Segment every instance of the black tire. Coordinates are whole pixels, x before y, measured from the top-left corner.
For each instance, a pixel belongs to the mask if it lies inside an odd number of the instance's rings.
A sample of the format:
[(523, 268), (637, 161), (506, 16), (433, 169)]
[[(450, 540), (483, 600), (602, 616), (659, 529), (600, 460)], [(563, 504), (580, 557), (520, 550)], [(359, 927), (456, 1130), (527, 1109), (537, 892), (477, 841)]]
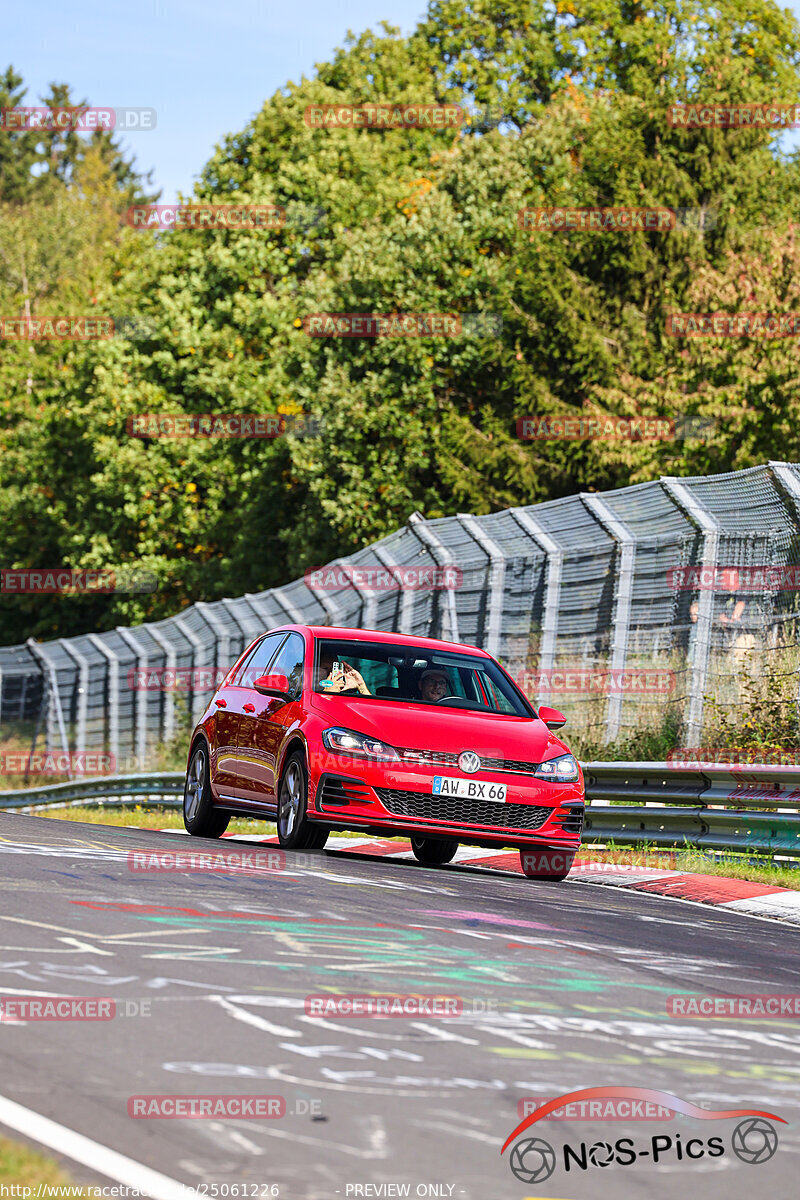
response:
[(226, 831), (231, 815), (214, 808), (210, 784), (209, 751), (205, 741), (200, 741), (196, 745), (191, 757), (185, 783), (183, 806), (183, 814), (185, 829), (193, 836), (209, 838), (218, 838)]
[(420, 837), (411, 837), (412, 851), (419, 862), (428, 865), (440, 865), (450, 862), (457, 852), (459, 845), (458, 840)]
[(538, 851), (527, 849), (519, 849), (520, 863), (523, 874), (530, 879), (549, 882), (560, 882), (567, 878), (572, 866), (576, 851)]
[(281, 848), (295, 850), (320, 849), (324, 847), (330, 832), (328, 828), (310, 822), (307, 817), (308, 780), (305, 757), (302, 751), (296, 750), (290, 754), (284, 766), (278, 790), (277, 832)]

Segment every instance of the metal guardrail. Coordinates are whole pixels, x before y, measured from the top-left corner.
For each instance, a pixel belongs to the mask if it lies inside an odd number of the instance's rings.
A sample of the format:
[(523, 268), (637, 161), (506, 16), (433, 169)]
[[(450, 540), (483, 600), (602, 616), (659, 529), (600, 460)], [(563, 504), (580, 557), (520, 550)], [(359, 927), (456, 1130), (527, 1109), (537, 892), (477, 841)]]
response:
[(88, 807), (109, 800), (122, 804), (140, 804), (143, 800), (152, 805), (180, 805), (183, 793), (185, 777), (184, 772), (162, 772), (158, 773), (99, 777), (16, 791), (0, 792), (0, 809), (21, 809), (83, 803)]
[[(585, 840), (627, 846), (645, 842), (661, 846), (683, 845), (697, 849), (749, 851), (800, 859), (800, 768), (750, 764), (743, 768), (733, 765), (697, 769), (672, 767), (665, 763), (583, 763), (587, 798)], [(180, 806), (184, 783), (184, 772), (163, 772), (88, 779), (12, 792), (0, 792), (0, 809), (23, 810), (81, 804), (92, 805), (109, 802), (111, 807), (132, 804)]]
[(735, 850), (800, 859), (800, 767), (759, 764), (720, 764), (699, 769), (652, 762), (626, 763), (584, 763), (587, 803), (585, 841), (610, 841), (626, 846), (647, 842), (660, 846), (682, 845), (705, 850)]

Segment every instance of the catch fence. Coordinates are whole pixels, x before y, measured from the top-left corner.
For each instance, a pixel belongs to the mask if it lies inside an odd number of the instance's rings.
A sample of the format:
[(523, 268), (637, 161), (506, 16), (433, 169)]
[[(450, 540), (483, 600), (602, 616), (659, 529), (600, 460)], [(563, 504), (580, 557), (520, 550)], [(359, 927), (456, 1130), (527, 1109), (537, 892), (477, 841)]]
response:
[(495, 654), (533, 700), (562, 709), (568, 717), (570, 738), (582, 747), (612, 742), (645, 725), (659, 726), (671, 713), (683, 746), (700, 747), (710, 702), (716, 719), (745, 713), (749, 686), (770, 677), (792, 719), (796, 719), (800, 673), (797, 632), (800, 585), (800, 464), (775, 463), (711, 477), (666, 478), (605, 493), (587, 493), (482, 516), (465, 515), (427, 521), (415, 512), (403, 528), (367, 548), (277, 589), (191, 606), (171, 619), (106, 632), (0, 648), (0, 741), (15, 734), (48, 751), (109, 752), (118, 771), (147, 770), (159, 745), (171, 742), (201, 714), (218, 681), (253, 638), (265, 629), (290, 622), (364, 627), (471, 643)]

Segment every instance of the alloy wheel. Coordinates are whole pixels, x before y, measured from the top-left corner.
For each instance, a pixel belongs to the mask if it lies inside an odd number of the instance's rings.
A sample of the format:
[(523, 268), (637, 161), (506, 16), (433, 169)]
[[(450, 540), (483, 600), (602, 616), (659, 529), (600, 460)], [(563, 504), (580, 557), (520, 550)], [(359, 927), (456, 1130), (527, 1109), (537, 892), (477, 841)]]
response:
[(301, 771), (298, 763), (294, 761), (288, 765), (281, 787), (279, 811), (279, 818), (282, 838), (290, 838), (298, 822), (302, 793), (302, 780)]
[(186, 820), (190, 822), (195, 819), (199, 811), (205, 784), (205, 754), (202, 749), (198, 749), (193, 757), (187, 777), (184, 801), (184, 811)]

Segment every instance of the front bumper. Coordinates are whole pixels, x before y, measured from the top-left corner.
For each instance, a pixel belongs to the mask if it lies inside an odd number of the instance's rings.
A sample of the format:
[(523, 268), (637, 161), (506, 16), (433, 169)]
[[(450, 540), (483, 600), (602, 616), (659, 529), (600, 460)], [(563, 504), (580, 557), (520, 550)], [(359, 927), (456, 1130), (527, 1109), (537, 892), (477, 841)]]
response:
[(453, 772), (425, 767), (393, 766), (359, 762), (352, 770), (324, 770), (310, 777), (310, 814), (335, 828), (361, 828), (385, 834), (426, 834), (486, 846), (543, 846), (555, 849), (578, 848), (583, 824), (584, 792), (583, 781), (556, 784), (516, 773), (483, 771), (466, 778), (507, 786), (506, 802), (476, 801), (432, 794), (433, 776)]

